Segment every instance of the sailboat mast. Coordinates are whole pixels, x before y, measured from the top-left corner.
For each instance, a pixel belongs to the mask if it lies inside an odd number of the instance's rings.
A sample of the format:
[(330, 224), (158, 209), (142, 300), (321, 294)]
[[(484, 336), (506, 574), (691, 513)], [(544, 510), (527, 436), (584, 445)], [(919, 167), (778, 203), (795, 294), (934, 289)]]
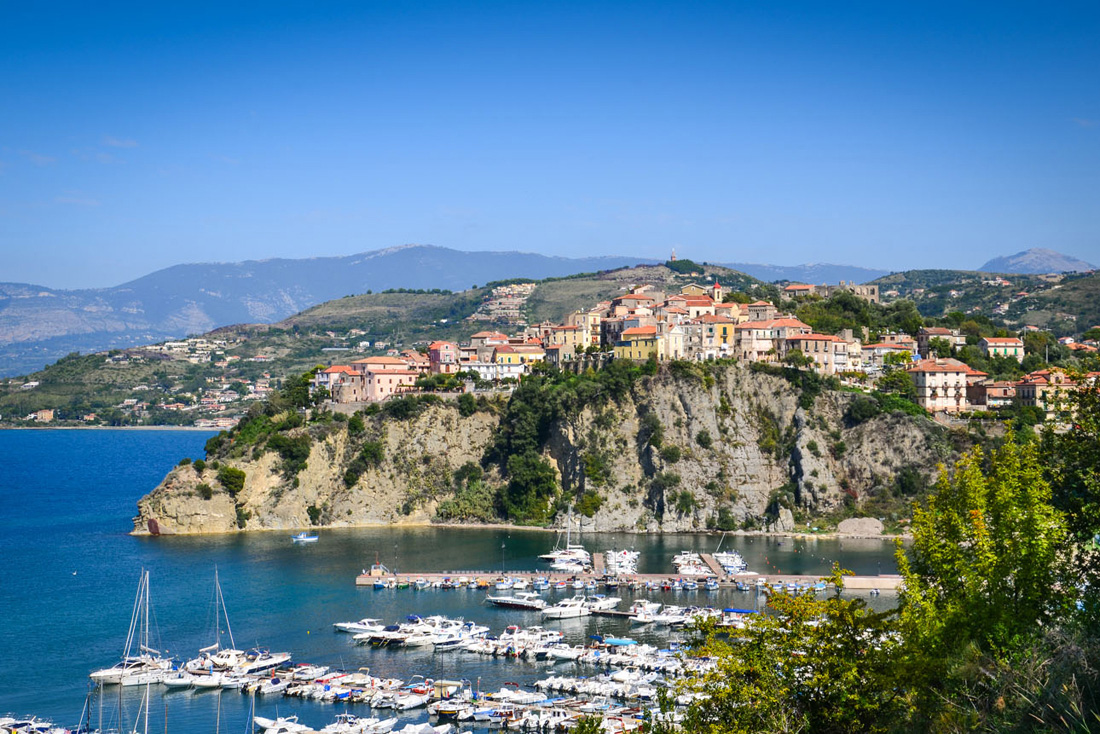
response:
[[(217, 598), (216, 601), (217, 605), (221, 610), (221, 616), (224, 616), (228, 634), (230, 638), (231, 648), (235, 649), (236, 647), (231, 628), (228, 616), (228, 612), (225, 604), (220, 585), (220, 581), (217, 566), (215, 569), (216, 594)], [(220, 625), (220, 615), (216, 619), (216, 627)], [(219, 638), (219, 648), (220, 646), (220, 636)]]

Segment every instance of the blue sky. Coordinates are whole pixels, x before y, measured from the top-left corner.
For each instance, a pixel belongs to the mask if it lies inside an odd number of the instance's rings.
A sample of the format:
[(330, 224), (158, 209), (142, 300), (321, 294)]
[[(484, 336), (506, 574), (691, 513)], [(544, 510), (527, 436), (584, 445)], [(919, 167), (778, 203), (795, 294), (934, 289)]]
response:
[(414, 242), (472, 250), (516, 249), (569, 256), (613, 254), (665, 257), (674, 246), (682, 257), (719, 262), (837, 262), (885, 268), (976, 267), (990, 257), (1039, 246), (1100, 262), (1100, 5), (1094, 3), (606, 3), (590, 2), (109, 3), (3, 3), (0, 10), (0, 280), (64, 287), (110, 286), (173, 263), (344, 254)]

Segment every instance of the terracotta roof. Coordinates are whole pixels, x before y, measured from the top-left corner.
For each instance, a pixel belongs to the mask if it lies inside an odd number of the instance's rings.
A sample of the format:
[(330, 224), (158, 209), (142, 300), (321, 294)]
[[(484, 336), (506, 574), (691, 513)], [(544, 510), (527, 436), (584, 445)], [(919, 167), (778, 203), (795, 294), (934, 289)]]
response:
[(760, 300), (748, 305), (753, 306), (774, 306), (769, 302)]
[(956, 373), (965, 374), (969, 368), (965, 364), (952, 360), (937, 360), (927, 359), (918, 362), (907, 368), (907, 372), (933, 372)]
[(405, 365), (407, 364), (406, 360), (394, 357), (382, 356), (375, 356), (353, 361), (352, 364), (363, 365), (370, 365), (375, 364), (380, 365), (384, 364), (395, 365)]
[(356, 374), (356, 371), (349, 366), (345, 365), (335, 365), (323, 370), (323, 373), (330, 374), (344, 373), (349, 374)]
[(624, 330), (621, 335), (622, 337), (635, 336), (656, 336), (656, 326), (640, 326), (638, 327), (632, 327)]
[(785, 291), (804, 290), (812, 290), (815, 286), (807, 284), (793, 283), (784, 288)]
[(443, 341), (435, 341), (430, 344), (429, 347), (430, 350), (441, 349), (447, 346), (450, 346), (457, 349), (457, 345), (451, 342)]
[(1018, 338), (990, 337), (985, 337), (983, 340), (989, 344), (1004, 345), (1023, 346), (1023, 342)]
[(473, 334), (470, 339), (479, 338), (496, 338), (507, 339), (507, 336), (505, 334), (498, 332), (483, 331)]

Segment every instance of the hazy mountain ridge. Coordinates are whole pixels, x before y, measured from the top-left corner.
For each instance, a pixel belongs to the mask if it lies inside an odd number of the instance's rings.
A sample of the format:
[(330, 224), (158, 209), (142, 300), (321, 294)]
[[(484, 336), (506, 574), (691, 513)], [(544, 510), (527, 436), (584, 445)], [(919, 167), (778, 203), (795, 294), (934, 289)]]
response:
[(1074, 272), (1084, 272), (1095, 270), (1096, 266), (1077, 258), (1044, 248), (1033, 248), (1013, 254), (992, 259), (978, 269), (983, 272), (1015, 274), (1036, 274)]
[(892, 271), (853, 266), (824, 263), (812, 263), (793, 266), (784, 266), (748, 263), (717, 263), (723, 266), (739, 271), (765, 282), (784, 281), (815, 284), (834, 284), (844, 281), (864, 283), (889, 275)]
[(440, 247), (415, 245), (337, 257), (175, 265), (109, 289), (57, 290), (32, 284), (0, 283), (0, 375), (15, 375), (35, 370), (73, 351), (94, 351), (180, 337), (238, 323), (272, 323), (318, 304), (350, 294), (395, 288), (464, 290), (475, 284), (515, 277), (543, 278), (624, 267), (640, 262), (639, 258), (620, 257), (564, 258), (517, 252), (463, 252)]

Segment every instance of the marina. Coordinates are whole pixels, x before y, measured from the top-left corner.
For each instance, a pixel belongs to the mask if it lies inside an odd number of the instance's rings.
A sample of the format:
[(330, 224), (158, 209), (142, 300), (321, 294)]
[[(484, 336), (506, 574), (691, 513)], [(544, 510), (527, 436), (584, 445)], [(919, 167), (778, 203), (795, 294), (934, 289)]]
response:
[[(195, 431), (25, 431), (0, 433), (0, 488), (13, 520), (0, 545), (6, 563), (0, 566), (0, 580), (10, 593), (5, 609), (7, 624), (0, 627), (0, 673), (13, 683), (0, 691), (0, 715), (45, 717), (72, 727), (80, 718), (88, 694), (89, 674), (117, 662), (122, 655), (142, 567), (150, 572), (149, 647), (182, 664), (212, 644), (219, 629), (223, 644), (247, 653), (255, 647), (293, 655), (279, 670), (308, 665), (388, 680), (466, 680), (482, 692), (519, 689), (546, 698), (575, 698), (582, 694), (534, 687), (543, 680), (592, 679), (615, 671), (584, 664), (421, 647), (375, 647), (354, 642), (354, 634), (334, 631), (333, 623), (391, 624), (412, 615), (440, 615), (487, 627), (495, 637), (511, 626), (559, 631), (572, 655), (595, 643), (592, 636), (668, 649), (672, 628), (630, 619), (629, 609), (640, 601), (667, 606), (762, 610), (767, 594), (754, 586), (738, 591), (735, 579), (723, 578), (719, 589), (708, 591), (701, 576), (696, 590), (674, 589), (671, 557), (685, 551), (713, 554), (721, 538), (712, 534), (651, 535), (574, 533), (595, 559), (628, 549), (637, 553), (636, 575), (660, 588), (582, 588), (596, 576), (582, 573), (580, 591), (538, 558), (555, 548), (555, 533), (512, 528), (410, 526), (316, 529), (319, 542), (292, 543), (289, 532), (151, 539), (128, 536), (134, 498), (153, 485), (183, 456), (199, 456), (209, 434)], [(429, 722), (427, 708), (375, 710), (361, 704), (268, 693), (241, 696), (240, 689), (194, 688), (181, 676), (151, 685), (151, 704), (144, 706), (146, 685), (105, 686), (106, 695), (91, 702), (92, 727), (132, 732), (136, 716), (150, 715), (150, 730), (180, 732), (243, 729), (254, 707), (257, 719), (299, 718), (297, 724), (319, 732), (346, 712), (361, 719), (396, 719), (392, 731)], [(804, 539), (730, 535), (720, 548), (739, 552), (749, 568), (771, 581), (816, 580), (836, 561), (864, 577), (893, 572), (893, 542), (852, 539)], [(578, 594), (622, 597), (618, 608), (560, 621), (543, 620), (540, 613), (499, 608), (485, 602), (486, 595), (532, 593), (540, 575), (555, 581), (537, 592), (549, 605)], [(494, 582), (502, 575), (527, 581), (527, 589), (441, 588), (449, 569), (483, 569), (468, 576)], [(377, 559), (407, 587), (378, 589), (352, 582)], [(230, 645), (226, 624), (213, 625), (214, 568), (218, 571), (236, 645)], [(896, 600), (887, 583), (877, 582), (881, 598), (847, 587), (875, 609), (890, 609)], [(607, 710), (642, 708), (630, 700), (612, 703)], [(52, 665), (26, 667), (21, 661), (43, 658)], [(67, 463), (42, 459), (60, 453), (71, 458)]]
[[(604, 585), (608, 577), (604, 574), (604, 553), (593, 553), (592, 570), (565, 573), (532, 569), (503, 572), (484, 569), (479, 570), (427, 571), (394, 573), (388, 569), (375, 573), (366, 568), (354, 578), (356, 586), (375, 586), (380, 579), (387, 583), (392, 581), (396, 587), (415, 586), (419, 580), (440, 588), (451, 588), (450, 583), (462, 579), (476, 583), (478, 580), (495, 582), (502, 577), (518, 578), (531, 583), (542, 577), (551, 582), (579, 580)], [(850, 590), (895, 590), (901, 585), (901, 577), (896, 574), (845, 576), (844, 587)], [(738, 583), (756, 585), (763, 574), (757, 573), (728, 574), (714, 559), (712, 555), (703, 553), (701, 557), (706, 564), (711, 575), (722, 588), (736, 588)], [(805, 587), (820, 582), (821, 575), (778, 573), (765, 576), (765, 582), (774, 585)], [(612, 577), (616, 587), (621, 583), (638, 585), (642, 588), (677, 578), (675, 573), (633, 573), (627, 577)]]

